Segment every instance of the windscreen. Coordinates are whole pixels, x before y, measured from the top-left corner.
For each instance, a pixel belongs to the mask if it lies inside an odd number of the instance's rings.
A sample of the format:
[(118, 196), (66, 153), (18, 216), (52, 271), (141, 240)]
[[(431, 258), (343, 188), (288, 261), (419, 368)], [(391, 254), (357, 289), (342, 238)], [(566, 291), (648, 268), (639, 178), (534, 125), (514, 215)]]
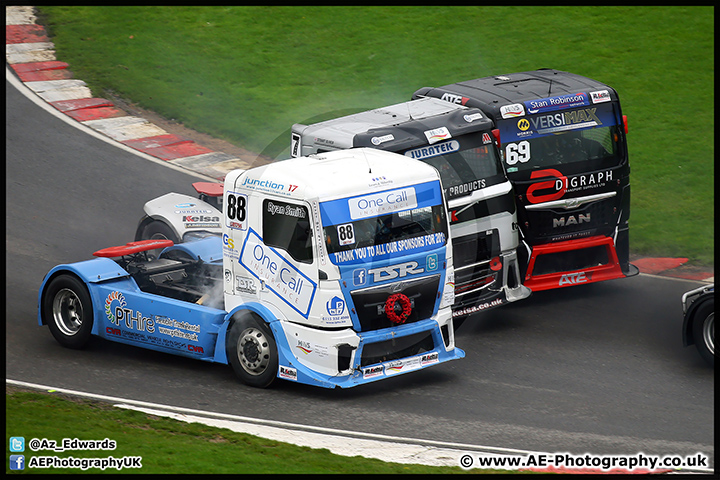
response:
[[(441, 204), (433, 207), (423, 207), (366, 219), (362, 219), (347, 223), (325, 227), (324, 231), (329, 253), (382, 245), (426, 236), (432, 234), (442, 233), (443, 245), (446, 237), (444, 209)], [(409, 242), (415, 246), (417, 242)]]
[(580, 172), (616, 167), (623, 162), (623, 154), (625, 150), (621, 144), (623, 140), (613, 112), (612, 105), (600, 105), (592, 107), (500, 120), (499, 124), (501, 136), (503, 158), (509, 178), (525, 178), (534, 170), (563, 167), (563, 173)]
[(371, 257), (378, 258), (388, 255), (429, 249), (447, 244), (447, 221), (439, 182), (435, 181), (361, 196), (320, 203), (320, 210), (327, 250), (335, 264), (340, 263), (366, 260)]
[(460, 136), (446, 141), (404, 151), (405, 156), (420, 160), (435, 167), (440, 174), (447, 199), (451, 199), (471, 194), (474, 191), (505, 181), (501, 163), (490, 132), (478, 132)]

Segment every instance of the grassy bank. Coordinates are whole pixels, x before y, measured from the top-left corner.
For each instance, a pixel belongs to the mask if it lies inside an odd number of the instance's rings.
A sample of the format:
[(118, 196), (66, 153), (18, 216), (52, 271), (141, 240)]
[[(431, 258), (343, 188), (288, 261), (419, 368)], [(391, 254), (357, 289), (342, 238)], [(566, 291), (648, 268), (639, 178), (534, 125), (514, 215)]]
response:
[(482, 76), (547, 67), (576, 72), (605, 82), (617, 88), (630, 124), (629, 144), (632, 173), (631, 249), (634, 254), (689, 257), (692, 264), (714, 264), (714, 7), (173, 7), (84, 7), (42, 7), (40, 20), (49, 30), (58, 58), (69, 63), (76, 77), (86, 81), (98, 97), (109, 91), (189, 127), (272, 157), (287, 157), (291, 124), (312, 122), (406, 100), (420, 86), (436, 86)]
[[(113, 469), (89, 468), (84, 473), (239, 474), (291, 473), (298, 474), (356, 473), (393, 474), (506, 473), (511, 471), (464, 470), (459, 467), (434, 467), (410, 464), (388, 463), (372, 459), (334, 455), (328, 449), (313, 449), (261, 438), (220, 428), (156, 417), (139, 412), (115, 408), (108, 404), (75, 399), (54, 394), (19, 391), (15, 388), (6, 391), (6, 437), (24, 437), (26, 445), (24, 453), (26, 465), (30, 465), (31, 457), (54, 456), (61, 458), (107, 458), (142, 457), (140, 461), (141, 468)], [(69, 450), (62, 453), (48, 449), (33, 451), (29, 448), (30, 439), (51, 439), (61, 444), (63, 439), (98, 440), (110, 439), (117, 445), (111, 450)], [(81, 468), (30, 468), (26, 466), (24, 473), (82, 473)], [(6, 473), (11, 473), (7, 452)]]

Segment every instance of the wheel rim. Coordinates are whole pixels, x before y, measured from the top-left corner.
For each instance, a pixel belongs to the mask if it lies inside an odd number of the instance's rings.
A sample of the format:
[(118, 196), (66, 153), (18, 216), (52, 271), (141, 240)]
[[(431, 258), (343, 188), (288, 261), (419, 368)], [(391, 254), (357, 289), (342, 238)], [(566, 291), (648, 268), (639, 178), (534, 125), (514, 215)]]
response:
[(714, 311), (706, 319), (703, 325), (703, 339), (710, 353), (714, 355)]
[(80, 329), (83, 322), (83, 310), (81, 302), (79, 298), (74, 291), (64, 288), (55, 295), (53, 303), (53, 317), (55, 324), (62, 333), (67, 336), (75, 335)]
[(244, 370), (253, 375), (260, 375), (265, 372), (269, 364), (270, 358), (270, 345), (268, 340), (264, 333), (258, 329), (253, 327), (243, 331), (237, 344), (237, 355)]

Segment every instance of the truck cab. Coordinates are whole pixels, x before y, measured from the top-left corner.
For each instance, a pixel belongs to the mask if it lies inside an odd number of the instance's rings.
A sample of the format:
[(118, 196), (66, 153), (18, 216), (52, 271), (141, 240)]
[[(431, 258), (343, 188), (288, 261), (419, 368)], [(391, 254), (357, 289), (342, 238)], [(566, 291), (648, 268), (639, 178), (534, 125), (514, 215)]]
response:
[(436, 98), (458, 105), (478, 108), (493, 121), (499, 133), (503, 166), (515, 190), (521, 239), (520, 257), (524, 284), (535, 291), (564, 287), (636, 275), (639, 270), (629, 262), (630, 170), (626, 137), (628, 132), (626, 116), (622, 113), (618, 92), (608, 85), (580, 75), (551, 69), (484, 77), (434, 88), (425, 86), (414, 93), (412, 99)]
[[(373, 149), (355, 149), (286, 160), (253, 169), (231, 171), (225, 178), (221, 201), (214, 202), (213, 223), (221, 223), (221, 231), (189, 237), (179, 245), (167, 238), (150, 238), (96, 251), (93, 259), (54, 267), (45, 275), (38, 294), (38, 323), (47, 326), (57, 341), (68, 348), (83, 348), (93, 335), (110, 341), (215, 363), (230, 364), (242, 383), (264, 389), (280, 379), (328, 388), (348, 388), (463, 358), (464, 352), (456, 347), (452, 316), (454, 276), (450, 228), (439, 174), (435, 169), (417, 160)], [(154, 199), (146, 210), (161, 215), (198, 215), (197, 209), (173, 193)]]
[[(522, 285), (516, 251), (518, 246), (517, 220), (513, 189), (502, 168), (490, 119), (478, 109), (452, 105), (434, 98), (426, 98), (375, 109), (310, 125), (296, 124), (292, 126), (291, 155), (302, 156), (346, 149), (369, 148), (397, 153), (409, 158), (418, 160), (437, 169), (442, 179), (444, 197), (448, 205), (453, 242), (453, 257), (455, 268), (455, 303), (452, 316), (459, 319), (474, 313), (528, 297), (531, 291)], [(374, 180), (380, 184), (387, 183), (388, 179), (378, 176)], [(399, 157), (389, 157), (387, 161), (394, 161)]]
[(247, 361), (262, 354), (263, 348), (256, 335), (275, 339), (279, 377), (302, 382), (351, 386), (465, 356), (455, 345), (451, 309), (454, 299), (451, 239), (439, 175), (435, 169), (403, 156), (371, 149), (359, 149), (311, 155), (247, 170), (230, 172), (225, 179), (223, 235), (225, 309), (232, 315), (256, 317), (258, 325), (238, 330), (236, 339), (230, 333), (230, 360), (240, 358), (240, 373), (247, 379), (263, 375), (263, 365)]

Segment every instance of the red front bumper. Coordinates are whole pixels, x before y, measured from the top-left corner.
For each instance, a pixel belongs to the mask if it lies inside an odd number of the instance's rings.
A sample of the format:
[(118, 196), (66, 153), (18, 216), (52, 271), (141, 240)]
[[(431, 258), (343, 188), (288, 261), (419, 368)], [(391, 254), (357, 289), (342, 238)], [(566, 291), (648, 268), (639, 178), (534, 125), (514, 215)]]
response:
[(534, 291), (539, 291), (607, 280), (625, 277), (619, 262), (614, 242), (611, 237), (599, 236), (548, 244), (533, 247), (525, 278), (524, 285)]

